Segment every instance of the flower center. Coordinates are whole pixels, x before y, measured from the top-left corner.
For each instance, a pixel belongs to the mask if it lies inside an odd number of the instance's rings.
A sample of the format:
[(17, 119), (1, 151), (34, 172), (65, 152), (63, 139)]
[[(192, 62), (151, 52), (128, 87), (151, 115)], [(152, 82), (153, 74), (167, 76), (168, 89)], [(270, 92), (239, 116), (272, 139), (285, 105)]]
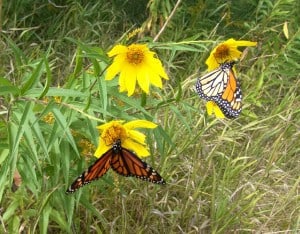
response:
[(144, 57), (144, 53), (142, 49), (137, 45), (132, 45), (128, 47), (127, 58), (128, 62), (132, 64), (139, 64), (143, 61)]
[(107, 146), (112, 145), (119, 139), (120, 139), (122, 143), (122, 141), (127, 138), (127, 134), (126, 130), (121, 124), (117, 123), (113, 123), (110, 127), (104, 130), (101, 136)]
[(230, 58), (230, 49), (227, 45), (221, 44), (223, 45), (218, 46), (215, 53), (214, 54), (216, 61), (220, 63), (224, 62)]

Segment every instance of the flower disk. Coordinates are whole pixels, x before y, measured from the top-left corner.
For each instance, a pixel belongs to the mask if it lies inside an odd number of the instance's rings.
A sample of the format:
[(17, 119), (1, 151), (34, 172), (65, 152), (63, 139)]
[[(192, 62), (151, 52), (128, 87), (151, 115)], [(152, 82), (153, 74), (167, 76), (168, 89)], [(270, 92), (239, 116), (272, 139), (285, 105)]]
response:
[(112, 50), (108, 52), (108, 57), (114, 57), (113, 62), (108, 68), (105, 79), (110, 80), (114, 78), (119, 73), (119, 78), (120, 92), (127, 91), (129, 97), (133, 94), (135, 89), (136, 81), (143, 91), (148, 94), (150, 84), (151, 84), (157, 87), (162, 88), (162, 82), (160, 78), (169, 79), (162, 66), (161, 61), (157, 58), (155, 53), (150, 51), (146, 45), (140, 44), (133, 44), (127, 47), (122, 45), (118, 45), (114, 46)]

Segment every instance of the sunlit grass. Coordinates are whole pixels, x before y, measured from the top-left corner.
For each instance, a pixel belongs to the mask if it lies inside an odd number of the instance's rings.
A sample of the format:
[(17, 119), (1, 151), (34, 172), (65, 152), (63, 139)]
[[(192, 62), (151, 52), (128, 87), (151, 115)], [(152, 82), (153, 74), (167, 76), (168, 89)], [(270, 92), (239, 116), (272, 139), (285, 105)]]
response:
[[(115, 44), (125, 40), (124, 33), (144, 25), (144, 36), (155, 35), (172, 10), (173, 4), (169, 1), (154, 1), (148, 18), (135, 16), (122, 1), (87, 3), (76, 1), (55, 6), (50, 0), (43, 3), (17, 1), (4, 3), (2, 11), (2, 36), (0, 60), (0, 229), (0, 233), (115, 233), (298, 233), (300, 229), (300, 176), (300, 140), (299, 56), (300, 40), (298, 2), (290, 0), (265, 1), (240, 7), (239, 3), (210, 3), (206, 5), (199, 1), (189, 5), (188, 1), (183, 1), (157, 42), (152, 44), (166, 68), (171, 81), (164, 82), (164, 90), (152, 89), (150, 95), (143, 99), (139, 94), (130, 99), (125, 93), (118, 93), (118, 81), (106, 82), (103, 78), (104, 70), (110, 62), (105, 53)], [(111, 170), (101, 179), (80, 189), (71, 195), (66, 195), (65, 191), (72, 181), (96, 159), (81, 148), (80, 140), (84, 139), (96, 146), (98, 141), (97, 125), (113, 119), (146, 119), (158, 123), (159, 127), (153, 131), (145, 131), (152, 156), (145, 159), (166, 179), (167, 185), (155, 185), (138, 179), (119, 176)], [(243, 94), (243, 112), (236, 120), (218, 119), (207, 115), (204, 102), (194, 91), (195, 78), (206, 70), (204, 62), (215, 43), (231, 38), (258, 41), (258, 47), (250, 48), (244, 60), (238, 63), (238, 78), (241, 82)], [(288, 20), (289, 38), (283, 33), (283, 24)], [(16, 169), (20, 174), (23, 183), (13, 180)], [(144, 13), (145, 9), (142, 3), (133, 12)], [(55, 122), (44, 121), (48, 115), (53, 117)], [(54, 101), (59, 95), (61, 102)]]

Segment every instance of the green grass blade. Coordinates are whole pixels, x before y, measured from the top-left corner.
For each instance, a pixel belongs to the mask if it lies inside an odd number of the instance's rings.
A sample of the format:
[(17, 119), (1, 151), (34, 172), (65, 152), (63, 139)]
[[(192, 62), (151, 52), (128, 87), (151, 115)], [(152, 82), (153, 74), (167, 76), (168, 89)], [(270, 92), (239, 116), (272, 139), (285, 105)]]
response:
[(22, 85), (21, 90), (21, 94), (24, 94), (34, 86), (38, 81), (41, 76), (43, 68), (44, 62), (44, 60), (41, 60), (36, 67), (32, 74), (26, 82)]
[(48, 61), (46, 57), (44, 57), (45, 70), (46, 70), (46, 76), (44, 88), (41, 94), (40, 93), (39, 99), (42, 99), (47, 93), (50, 87), (52, 79), (52, 75), (50, 67)]
[[(78, 156), (79, 154), (76, 144), (72, 135), (69, 128), (69, 124), (68, 124), (66, 119), (64, 115), (56, 108), (54, 108), (53, 111), (53, 113), (55, 117), (56, 121), (62, 130), (71, 146), (72, 146), (74, 151), (75, 151)], [(58, 138), (61, 135), (57, 135)]]

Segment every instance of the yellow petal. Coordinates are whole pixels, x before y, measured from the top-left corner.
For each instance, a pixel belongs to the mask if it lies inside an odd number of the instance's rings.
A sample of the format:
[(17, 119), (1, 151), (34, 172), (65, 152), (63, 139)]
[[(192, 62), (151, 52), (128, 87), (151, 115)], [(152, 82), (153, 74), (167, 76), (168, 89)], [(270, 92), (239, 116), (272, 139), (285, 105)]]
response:
[(119, 54), (124, 53), (126, 53), (128, 49), (127, 48), (126, 46), (121, 45), (117, 45), (115, 46), (108, 52), (108, 56), (111, 57), (112, 57)]
[(160, 76), (156, 75), (152, 75), (150, 79), (150, 83), (155, 86), (159, 88), (162, 88), (162, 82)]
[(130, 150), (134, 152), (140, 157), (145, 157), (150, 155), (150, 153), (144, 146), (133, 141), (128, 139), (129, 140), (127, 140), (122, 143), (122, 147)]
[(223, 113), (220, 108), (216, 105), (216, 107), (214, 109), (215, 116), (218, 118), (225, 118), (224, 114)]
[(160, 76), (165, 79), (168, 80), (169, 78), (164, 69), (160, 61), (161, 60), (155, 59), (155, 61), (152, 66), (153, 66), (153, 70)]
[(225, 118), (224, 114), (223, 113), (215, 102), (211, 101), (209, 101), (206, 103), (206, 107), (208, 115), (216, 114), (214, 115), (218, 118)]
[(257, 44), (257, 42), (248, 41), (244, 40), (236, 40), (232, 38), (229, 39), (222, 43), (227, 44), (228, 44), (232, 46), (240, 47), (244, 46), (242, 47), (251, 46), (256, 46)]
[(124, 124), (123, 126), (127, 129), (129, 130), (137, 128), (148, 128), (152, 129), (157, 127), (158, 125), (152, 122), (145, 120), (134, 120)]
[(94, 154), (94, 157), (95, 155), (98, 159), (99, 158), (110, 149), (111, 149), (111, 146), (107, 146), (104, 141), (103, 141), (101, 137), (99, 137), (99, 144)]
[(154, 52), (150, 52), (150, 51), (147, 45), (145, 44), (130, 44), (132, 45), (128, 46), (128, 50), (130, 50), (136, 48), (141, 51), (145, 52), (146, 53), (152, 53)]
[(145, 59), (145, 66), (147, 66), (152, 73), (153, 74), (159, 75), (161, 77), (167, 80), (169, 79), (168, 75), (165, 73), (164, 69), (160, 60), (156, 58), (147, 56)]
[(230, 54), (230, 60), (232, 60), (239, 59), (242, 53), (242, 52), (236, 49), (231, 49)]
[(120, 71), (120, 69), (118, 65), (119, 64), (113, 64), (115, 63), (111, 64), (108, 68), (106, 72), (105, 79), (106, 80), (110, 80), (114, 78)]
[(159, 75), (163, 78), (167, 80), (169, 80), (169, 78), (167, 74), (164, 70), (163, 67), (159, 73)]
[(136, 84), (136, 75), (135, 71), (131, 65), (127, 65), (127, 66), (123, 68), (122, 72), (120, 74), (120, 79), (122, 82), (122, 84), (125, 83), (126, 89), (128, 92), (128, 96), (131, 96), (134, 92)]
[(137, 75), (137, 80), (139, 85), (144, 92), (148, 94), (149, 92), (150, 81), (149, 76), (145, 70), (139, 69), (139, 73)]
[(123, 120), (113, 120), (115, 121), (111, 121), (107, 123), (97, 126), (96, 128), (101, 132), (105, 129), (110, 127), (114, 124), (117, 123), (121, 124), (125, 121)]
[(146, 136), (142, 133), (134, 130), (129, 130), (128, 133), (129, 138), (130, 138), (138, 143), (143, 144), (141, 145), (145, 145), (145, 140)]
[(215, 53), (215, 50), (213, 50), (208, 58), (205, 63), (206, 63), (207, 67), (208, 65), (207, 71), (211, 71), (219, 67), (220, 65), (216, 60), (213, 54)]
[(211, 101), (209, 101), (206, 103), (206, 107), (208, 115), (212, 115), (213, 113), (213, 109), (214, 103)]
[[(155, 86), (161, 88), (162, 88), (162, 82), (159, 69), (157, 69), (157, 67), (149, 65), (149, 76), (150, 80), (149, 82)], [(168, 77), (167, 78), (168, 80)]]
[(283, 26), (283, 30), (284, 36), (287, 38), (285, 39), (289, 39), (289, 32), (288, 27), (288, 23), (289, 22), (285, 21)]
[(128, 94), (127, 92), (128, 97), (133, 95), (133, 94), (135, 90), (136, 83), (136, 79), (134, 78), (135, 79), (131, 79), (131, 80), (126, 82), (126, 88), (128, 92)]
[(119, 91), (122, 92), (127, 91), (126, 82), (126, 80), (124, 76), (119, 76)]

